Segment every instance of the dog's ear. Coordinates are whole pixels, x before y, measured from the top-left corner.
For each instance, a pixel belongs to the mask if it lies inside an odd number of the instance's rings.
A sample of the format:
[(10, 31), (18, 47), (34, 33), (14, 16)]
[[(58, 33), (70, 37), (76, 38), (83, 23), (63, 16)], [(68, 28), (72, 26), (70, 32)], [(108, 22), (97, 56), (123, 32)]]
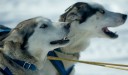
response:
[(66, 19), (69, 18), (70, 20), (74, 20), (75, 14), (73, 14), (69, 16), (68, 15), (70, 12), (74, 7), (74, 5), (71, 6), (65, 10), (65, 13), (61, 15), (59, 21), (62, 22), (68, 22), (66, 21), (70, 22)]
[(66, 22), (64, 21), (68, 22), (67, 21), (69, 22), (80, 19), (80, 15), (78, 15), (78, 10), (79, 10), (81, 5), (86, 3), (81, 2), (78, 2), (74, 4), (66, 9), (64, 14), (61, 15), (59, 21)]
[[(34, 30), (37, 25), (36, 19), (34, 18), (31, 19), (29, 19), (24, 21), (20, 23), (10, 32), (8, 37), (5, 39), (4, 40), (4, 45), (5, 47), (3, 48), (7, 48), (9, 49), (5, 49), (7, 50), (13, 48), (11, 49), (20, 48), (24, 47), (27, 42), (29, 37), (33, 34)], [(10, 48), (8, 47), (12, 47)]]

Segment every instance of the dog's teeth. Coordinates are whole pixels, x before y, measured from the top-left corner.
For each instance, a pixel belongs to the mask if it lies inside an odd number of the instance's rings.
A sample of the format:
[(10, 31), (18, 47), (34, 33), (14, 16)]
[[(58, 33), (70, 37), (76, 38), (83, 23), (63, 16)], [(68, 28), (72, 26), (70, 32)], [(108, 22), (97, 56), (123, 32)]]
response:
[(63, 40), (68, 40), (68, 38), (66, 37), (64, 37)]
[(67, 40), (68, 40), (67, 36), (66, 39)]
[(66, 40), (66, 37), (64, 37), (64, 40)]

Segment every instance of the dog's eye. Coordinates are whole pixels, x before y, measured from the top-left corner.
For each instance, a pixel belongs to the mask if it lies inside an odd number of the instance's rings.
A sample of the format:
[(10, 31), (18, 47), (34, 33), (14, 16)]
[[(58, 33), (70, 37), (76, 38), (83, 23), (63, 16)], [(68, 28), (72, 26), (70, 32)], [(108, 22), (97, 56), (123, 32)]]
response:
[(82, 8), (80, 6), (76, 8), (79, 10)]
[(43, 24), (39, 27), (42, 28), (47, 28), (49, 26), (47, 24)]
[(105, 11), (103, 9), (99, 9), (99, 11), (101, 14), (105, 14)]

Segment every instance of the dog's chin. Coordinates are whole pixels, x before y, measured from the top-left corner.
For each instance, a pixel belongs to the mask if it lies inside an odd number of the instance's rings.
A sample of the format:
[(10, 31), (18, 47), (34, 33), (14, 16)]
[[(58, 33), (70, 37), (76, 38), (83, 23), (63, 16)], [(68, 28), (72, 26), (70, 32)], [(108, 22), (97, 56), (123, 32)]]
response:
[(116, 34), (116, 33), (109, 30), (108, 27), (103, 27), (102, 30), (105, 35), (109, 38), (114, 39), (118, 38), (118, 34)]
[(50, 45), (54, 45), (52, 46), (56, 45), (63, 46), (68, 44), (70, 40), (66, 37), (65, 37), (60, 40), (55, 40), (50, 42)]

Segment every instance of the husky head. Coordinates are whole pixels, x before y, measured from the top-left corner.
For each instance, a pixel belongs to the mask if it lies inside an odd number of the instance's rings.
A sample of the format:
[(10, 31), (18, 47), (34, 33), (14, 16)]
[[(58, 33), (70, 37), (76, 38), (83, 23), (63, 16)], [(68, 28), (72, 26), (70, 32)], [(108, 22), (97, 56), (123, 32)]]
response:
[[(16, 26), (9, 34), (7, 38), (5, 38), (4, 42), (5, 40), (4, 50), (6, 50), (6, 54), (10, 55), (7, 53), (10, 52), (14, 52), (11, 54), (15, 54), (13, 53), (17, 51), (16, 50), (22, 49), (21, 50), (27, 51), (31, 54), (35, 54), (38, 55), (38, 53), (46, 53), (45, 54), (49, 51), (59, 47), (63, 47), (67, 45), (69, 41), (69, 38), (68, 40), (67, 36), (69, 32), (69, 23), (61, 22), (53, 22), (50, 20), (46, 18), (42, 17), (37, 17), (23, 21)], [(20, 52), (19, 54), (21, 54)], [(42, 55), (44, 54), (40, 54)]]
[(118, 36), (117, 34), (109, 30), (108, 27), (116, 27), (121, 25), (124, 24), (127, 18), (127, 16), (128, 15), (119, 13), (108, 11), (110, 10), (107, 10), (102, 6), (98, 4), (90, 4), (82, 2), (77, 2), (79, 3), (76, 3), (68, 8), (65, 13), (61, 15), (60, 20), (61, 21), (65, 22), (69, 22), (72, 23), (71, 26), (71, 34), (74, 29), (78, 31), (80, 31), (84, 33), (84, 32), (86, 33), (87, 31), (88, 35), (89, 36), (98, 37), (117, 38)]

